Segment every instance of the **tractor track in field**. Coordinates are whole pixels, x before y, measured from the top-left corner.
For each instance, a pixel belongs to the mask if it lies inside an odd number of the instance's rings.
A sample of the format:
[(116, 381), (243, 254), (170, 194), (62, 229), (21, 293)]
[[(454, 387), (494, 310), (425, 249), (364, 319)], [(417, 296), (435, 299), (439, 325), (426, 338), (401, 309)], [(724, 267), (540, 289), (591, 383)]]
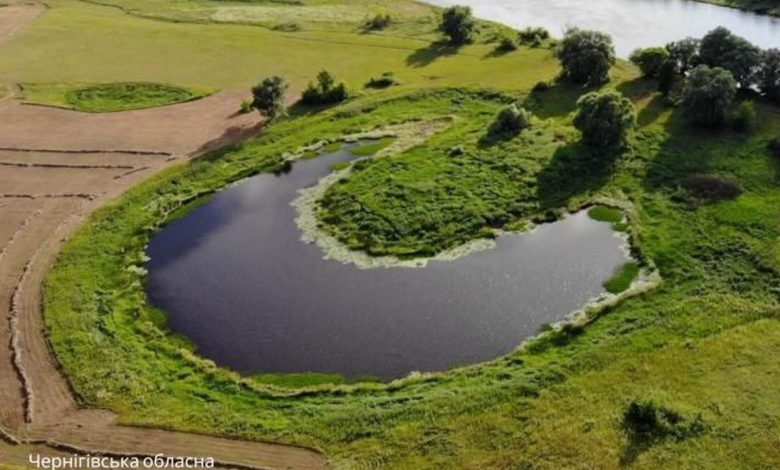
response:
[[(41, 283), (63, 244), (96, 209), (164, 169), (212, 150), (259, 133), (262, 124), (256, 114), (236, 115), (244, 93), (224, 91), (199, 100), (164, 107), (105, 114), (83, 113), (61, 109), (24, 106), (15, 98), (0, 100), (0, 221), (0, 315), (0, 402), (0, 463), (26, 466), (29, 453), (52, 456), (86, 454), (118, 457), (131, 456), (213, 457), (218, 466), (256, 470), (275, 469), (326, 469), (326, 458), (311, 449), (272, 443), (247, 441), (115, 424), (118, 418), (109, 411), (80, 408), (69, 384), (49, 346), (41, 305)], [(0, 43), (9, 39), (46, 11), (40, 4), (14, 3), (0, 9)]]

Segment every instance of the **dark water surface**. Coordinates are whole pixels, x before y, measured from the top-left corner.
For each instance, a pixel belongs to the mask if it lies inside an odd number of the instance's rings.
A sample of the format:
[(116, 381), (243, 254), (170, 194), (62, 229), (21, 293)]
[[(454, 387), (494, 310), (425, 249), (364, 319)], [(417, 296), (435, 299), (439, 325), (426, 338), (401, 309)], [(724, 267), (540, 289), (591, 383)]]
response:
[(347, 150), (295, 164), (289, 175), (259, 175), (221, 192), (188, 215), (173, 222), (151, 240), (148, 291), (152, 303), (168, 312), (170, 328), (194, 341), (201, 355), (243, 373), (321, 371), (349, 376), (372, 375), (386, 379), (400, 377), (412, 371), (431, 371), (486, 360), (511, 351), (524, 339), (537, 333), (542, 324), (557, 321), (603, 291), (601, 284), (626, 260), (621, 239), (613, 234), (608, 224), (593, 221), (583, 212), (525, 234), (499, 238), (497, 248), (475, 253), (453, 261), (433, 261), (425, 268), (384, 268), (365, 270), (324, 259), (319, 247), (302, 242), (291, 203), (299, 189), (313, 184), (328, 172), (330, 163), (352, 159)]
[(516, 28), (531, 26), (545, 27), (554, 36), (559, 37), (570, 27), (599, 30), (611, 35), (618, 55), (625, 58), (637, 47), (662, 46), (669, 42), (689, 36), (700, 37), (718, 26), (724, 26), (763, 48), (780, 47), (780, 19), (735, 9), (687, 0), (424, 0), (428, 3), (440, 6), (467, 5), (472, 7), (476, 16), (503, 23)]

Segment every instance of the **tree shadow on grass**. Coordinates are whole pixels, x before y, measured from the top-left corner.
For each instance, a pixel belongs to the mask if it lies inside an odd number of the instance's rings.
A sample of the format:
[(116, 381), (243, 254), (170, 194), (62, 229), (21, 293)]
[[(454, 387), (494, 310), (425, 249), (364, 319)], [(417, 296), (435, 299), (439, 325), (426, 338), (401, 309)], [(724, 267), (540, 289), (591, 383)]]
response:
[(543, 119), (561, 117), (570, 113), (575, 109), (578, 98), (590, 90), (579, 85), (566, 81), (558, 81), (547, 89), (532, 91), (523, 102), (522, 106), (531, 111), (538, 117)]
[(552, 209), (565, 206), (572, 197), (588, 192), (592, 192), (603, 186), (609, 178), (615, 162), (619, 156), (619, 150), (608, 150), (598, 151), (588, 148), (579, 141), (557, 148), (550, 162), (539, 174), (537, 178), (537, 195), (542, 209)]
[(647, 126), (655, 122), (663, 112), (668, 109), (665, 103), (665, 98), (661, 93), (657, 91), (657, 81), (645, 78), (637, 78), (636, 80), (621, 83), (615, 89), (634, 102), (639, 110), (637, 117), (637, 123), (640, 128)]
[(405, 59), (406, 65), (415, 68), (420, 68), (428, 66), (436, 60), (442, 57), (449, 56), (457, 54), (459, 48), (444, 41), (437, 41), (425, 47), (416, 50)]

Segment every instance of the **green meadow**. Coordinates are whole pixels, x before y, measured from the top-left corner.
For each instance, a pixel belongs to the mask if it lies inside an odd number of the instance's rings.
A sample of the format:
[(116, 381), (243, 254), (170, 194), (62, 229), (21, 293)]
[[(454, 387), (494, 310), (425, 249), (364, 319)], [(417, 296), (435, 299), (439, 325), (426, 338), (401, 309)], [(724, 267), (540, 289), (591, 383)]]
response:
[[(211, 153), (158, 175), (97, 212), (66, 245), (44, 283), (44, 308), (51, 344), (82, 405), (115, 410), (123, 423), (308, 445), (323, 450), (334, 468), (665, 468), (768, 468), (780, 466), (780, 406), (776, 357), (780, 347), (780, 193), (777, 162), (766, 147), (780, 132), (780, 108), (755, 98), (759, 125), (753, 133), (694, 130), (629, 63), (618, 62), (608, 85), (631, 99), (638, 108), (638, 127), (625, 150), (610, 169), (592, 164), (571, 121), (577, 98), (588, 90), (560, 83), (532, 92), (537, 81), (553, 82), (559, 68), (547, 45), (498, 54), (493, 34), (503, 28), (485, 23), (475, 44), (455, 50), (437, 43), (433, 9), (413, 2), (306, 2), (304, 9), (364, 5), (367, 14), (317, 16), (290, 4), (201, 2), (113, 1), (112, 5), (56, 0), (38, 23), (0, 49), (0, 71), (23, 83), (102, 83), (137, 81), (174, 84), (181, 87), (246, 88), (268, 74), (284, 75), (298, 91), (323, 67), (350, 85), (356, 96), (342, 105), (280, 119), (257, 138)], [(198, 357), (193, 344), (166, 331), (165, 314), (147, 304), (144, 292), (144, 248), (152, 233), (190, 204), (248, 175), (284, 169), (283, 157), (316, 143), (412, 121), (423, 122), (448, 116), (452, 123), (420, 145), (397, 154), (367, 158), (353, 165), (346, 181), (327, 190), (318, 213), (324, 228), (354, 249), (407, 257), (433, 254), (504, 228), (555, 219), (566, 211), (611, 201), (630, 208), (624, 223), (639, 265), (654, 263), (663, 278), (661, 286), (592, 315), (588, 324), (547, 330), (510, 354), (482, 364), (408, 377), (386, 384), (370, 380), (353, 383), (321, 374), (243, 377)], [(683, 423), (697, 423), (698, 432), (638, 440), (623, 428), (623, 414), (632, 401), (651, 401), (671, 411)], [(531, 126), (508, 140), (487, 139), (485, 132), (499, 109), (516, 100), (532, 113)], [(717, 175), (738, 183), (742, 194), (727, 200), (699, 201), (681, 183), (690, 175)], [(379, 33), (362, 31), (361, 24), (377, 7), (398, 15), (404, 22)], [(362, 84), (389, 70), (404, 84), (380, 91), (364, 91)], [(624, 213), (601, 207), (590, 216), (621, 225)], [(617, 275), (615, 290), (621, 290), (636, 273), (628, 267)], [(211, 9), (242, 7), (242, 13), (216, 20)], [(298, 28), (274, 25), (297, 14)], [(250, 8), (289, 9), (279, 15)], [(90, 54), (78, 53), (83, 44), (90, 44)]]

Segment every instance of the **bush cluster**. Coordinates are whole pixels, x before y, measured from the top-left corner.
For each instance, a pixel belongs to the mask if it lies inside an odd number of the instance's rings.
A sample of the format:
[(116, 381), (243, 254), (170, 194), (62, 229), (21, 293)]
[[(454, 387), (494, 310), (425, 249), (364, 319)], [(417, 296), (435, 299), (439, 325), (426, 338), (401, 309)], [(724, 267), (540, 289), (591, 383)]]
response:
[(488, 129), (488, 135), (491, 137), (512, 136), (517, 134), (524, 129), (530, 127), (531, 123), (531, 113), (515, 104), (512, 104), (501, 109), (497, 114), (493, 122)]
[(685, 178), (681, 181), (681, 186), (688, 191), (691, 198), (697, 203), (713, 203), (738, 197), (743, 192), (738, 184), (722, 177), (710, 175), (692, 175)]
[(399, 84), (399, 81), (395, 77), (393, 72), (387, 71), (389, 72), (384, 72), (381, 76), (377, 77), (371, 77), (368, 82), (364, 85), (367, 88), (381, 89), (386, 88)]
[(538, 46), (545, 40), (549, 38), (549, 32), (545, 28), (539, 27), (527, 27), (519, 32), (518, 35), (520, 42), (534, 46)]
[(366, 21), (364, 25), (364, 29), (372, 31), (384, 30), (392, 24), (392, 18), (389, 14), (385, 13), (377, 13), (376, 15), (370, 18)]
[(652, 401), (639, 401), (633, 400), (626, 408), (623, 414), (623, 429), (633, 439), (642, 441), (672, 437), (676, 439), (683, 439), (701, 434), (707, 430), (707, 426), (700, 415), (689, 421), (677, 412), (666, 407), (660, 406)]
[(309, 84), (302, 94), (301, 103), (308, 105), (323, 105), (339, 103), (346, 100), (349, 96), (346, 86), (343, 82), (337, 84), (335, 79), (331, 73), (323, 69), (317, 76), (315, 82)]
[(439, 30), (447, 36), (450, 44), (458, 46), (471, 42), (474, 33), (476, 29), (476, 22), (472, 14), (471, 8), (466, 6), (454, 6), (445, 9), (442, 14)]
[(633, 103), (617, 91), (608, 91), (603, 93), (591, 92), (581, 97), (577, 103), (577, 113), (574, 119), (574, 126), (581, 131), (583, 142), (592, 148), (605, 149), (613, 149), (621, 147), (625, 142), (629, 132), (636, 124), (636, 112)]

